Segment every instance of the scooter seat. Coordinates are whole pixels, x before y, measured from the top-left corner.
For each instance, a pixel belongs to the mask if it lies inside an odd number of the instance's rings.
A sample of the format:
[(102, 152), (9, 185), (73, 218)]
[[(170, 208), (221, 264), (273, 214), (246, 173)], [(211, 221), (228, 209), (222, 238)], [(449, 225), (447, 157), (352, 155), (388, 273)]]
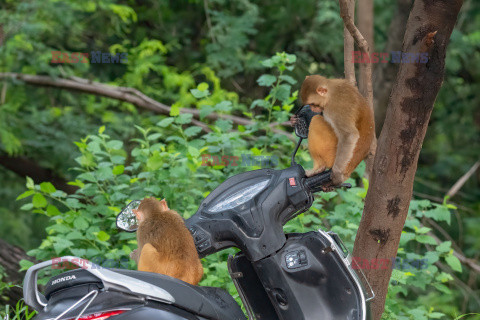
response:
[[(110, 269), (110, 270), (136, 279), (141, 280), (162, 288), (168, 292), (174, 297), (175, 301), (172, 305), (191, 312), (202, 317), (209, 319), (236, 320), (245, 320), (246, 318), (240, 307), (230, 294), (220, 288), (210, 287), (194, 286), (175, 278), (161, 274), (131, 270), (121, 269)], [(44, 293), (47, 299), (58, 291), (66, 288), (68, 282), (68, 287), (86, 284), (94, 284), (98, 285), (102, 282), (83, 268), (62, 273), (62, 274), (51, 278), (46, 287)], [(75, 274), (74, 281), (59, 282), (55, 280)]]

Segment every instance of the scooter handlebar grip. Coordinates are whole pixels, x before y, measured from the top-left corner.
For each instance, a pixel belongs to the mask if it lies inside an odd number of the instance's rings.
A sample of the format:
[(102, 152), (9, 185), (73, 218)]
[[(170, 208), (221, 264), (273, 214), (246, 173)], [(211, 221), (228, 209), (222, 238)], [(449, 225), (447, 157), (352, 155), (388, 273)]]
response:
[(331, 182), (331, 170), (328, 170), (314, 176), (305, 179), (305, 185), (310, 191), (314, 192), (319, 191), (318, 188), (324, 185), (325, 185), (329, 182)]

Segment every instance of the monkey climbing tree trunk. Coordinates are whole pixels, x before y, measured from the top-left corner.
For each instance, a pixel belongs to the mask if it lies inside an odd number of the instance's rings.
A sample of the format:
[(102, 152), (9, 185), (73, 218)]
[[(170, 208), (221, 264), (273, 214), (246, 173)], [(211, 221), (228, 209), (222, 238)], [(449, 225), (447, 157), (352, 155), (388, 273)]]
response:
[[(407, 24), (403, 45), (403, 52), (412, 53), (427, 52), (429, 57), (428, 63), (402, 63), (393, 88), (383, 129), (379, 138), (370, 185), (366, 199), (365, 207), (355, 241), (353, 256), (363, 259), (390, 259), (396, 256), (401, 234), (407, 215), (413, 189), (413, 182), (419, 154), (436, 97), (443, 80), (447, 44), (462, 4), (462, 0), (445, 0), (441, 1), (423, 0), (415, 0)], [(384, 309), (385, 300), (392, 269), (364, 270), (376, 296), (372, 304), (373, 319), (380, 319)]]

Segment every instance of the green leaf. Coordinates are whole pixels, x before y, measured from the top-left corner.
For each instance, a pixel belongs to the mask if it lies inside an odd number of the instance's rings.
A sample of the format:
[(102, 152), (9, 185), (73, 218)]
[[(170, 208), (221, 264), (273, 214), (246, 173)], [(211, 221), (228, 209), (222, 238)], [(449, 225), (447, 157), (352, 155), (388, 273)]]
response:
[(82, 179), (86, 181), (92, 182), (96, 182), (97, 180), (94, 175), (90, 172), (86, 172), (86, 173), (81, 174), (77, 177), (80, 179)]
[(222, 132), (229, 132), (233, 127), (233, 122), (230, 120), (218, 119), (215, 123), (216, 126), (222, 130)]
[(53, 246), (56, 253), (56, 254), (60, 255), (65, 249), (70, 248), (74, 246), (74, 243), (64, 238), (58, 237), (54, 237), (55, 239), (54, 243), (53, 241)]
[(56, 216), (61, 215), (61, 213), (56, 206), (50, 204), (49, 206), (48, 204), (46, 211), (48, 216)]
[(277, 99), (283, 102), (287, 100), (289, 98), (290, 94), (291, 86), (286, 84), (282, 84), (272, 90), (272, 95)]
[(112, 173), (115, 175), (119, 175), (124, 173), (124, 169), (125, 169), (124, 165), (118, 165), (113, 168)]
[(158, 122), (157, 123), (156, 125), (164, 128), (167, 127), (174, 122), (175, 119), (172, 117), (168, 117)]
[(258, 106), (258, 107), (265, 108), (269, 108), (270, 105), (269, 102), (262, 99), (255, 99), (250, 106), (250, 109), (252, 109)]
[(194, 114), (188, 113), (184, 113), (175, 118), (175, 122), (178, 124), (186, 124), (191, 122), (193, 115)]
[(122, 149), (123, 145), (123, 142), (119, 140), (112, 140), (108, 142), (107, 141), (106, 147), (110, 149), (114, 149), (119, 150), (117, 149)]
[(101, 126), (98, 131), (99, 134), (102, 134), (105, 130), (106, 129), (105, 126)]
[(451, 218), (451, 214), (448, 208), (444, 206), (436, 204), (432, 204), (435, 206), (433, 209), (421, 210), (417, 211), (416, 216), (420, 217), (424, 216), (432, 219), (438, 221), (445, 221), (449, 224), (450, 224)]
[(433, 283), (432, 286), (433, 286), (438, 290), (444, 293), (449, 295), (453, 293), (451, 291), (446, 285), (439, 283)]
[(432, 319), (440, 319), (444, 317), (445, 315), (444, 313), (438, 312), (432, 312), (428, 314), (428, 317)]
[(208, 96), (211, 93), (207, 90), (203, 91), (201, 91), (197, 89), (191, 89), (190, 91), (195, 98), (200, 99)]
[(47, 202), (45, 198), (42, 194), (38, 193), (37, 193), (33, 196), (32, 201), (32, 203), (35, 208), (44, 208), (46, 205), (47, 207)]
[(160, 133), (156, 133), (152, 134), (148, 136), (147, 135), (147, 140), (152, 141), (156, 140), (162, 136), (164, 134)]
[(415, 238), (415, 240), (421, 243), (435, 245), (437, 244), (435, 240), (435, 239), (430, 236), (426, 235), (417, 235)]
[(69, 207), (73, 209), (76, 209), (80, 208), (84, 206), (78, 199), (74, 198), (68, 198), (67, 200), (66, 198), (66, 203)]
[(28, 203), (23, 205), (20, 207), (20, 210), (27, 211), (31, 211), (29, 210), (33, 209), (33, 205), (32, 203)]
[(75, 228), (79, 230), (83, 230), (87, 229), (89, 225), (87, 221), (84, 217), (80, 216), (75, 219), (73, 224)]
[(227, 112), (231, 111), (232, 107), (232, 102), (230, 101), (225, 100), (218, 103), (214, 106), (214, 109), (218, 111)]
[(42, 182), (40, 185), (40, 190), (46, 193), (51, 194), (55, 192), (56, 190), (56, 188), (49, 182)]
[(428, 232), (432, 229), (427, 227), (422, 227), (420, 228), (415, 228), (416, 233), (421, 234), (423, 234)]
[(451, 247), (451, 241), (447, 241), (443, 242), (435, 248), (439, 252), (445, 253), (450, 251)]
[(101, 241), (108, 241), (110, 239), (110, 235), (108, 234), (104, 231), (99, 231), (97, 235), (97, 239)]
[(192, 146), (188, 145), (188, 152), (193, 158), (197, 158), (200, 157), (200, 151), (196, 148)]
[(27, 190), (16, 198), (17, 201), (25, 198), (30, 196), (34, 194), (36, 192), (33, 190)]
[(151, 171), (155, 171), (162, 167), (164, 162), (163, 163), (163, 159), (158, 152), (155, 152), (147, 161), (147, 168), (151, 170)]
[(198, 90), (203, 91), (207, 90), (209, 87), (208, 83), (204, 82), (203, 82), (201, 83), (197, 86), (197, 88)]
[(293, 85), (297, 83), (297, 82), (293, 77), (286, 75), (282, 75), (278, 77), (280, 78), (280, 79), (285, 81)]
[(257, 79), (257, 83), (261, 86), (265, 86), (268, 87), (272, 85), (276, 80), (276, 77), (272, 75), (268, 74), (265, 74), (261, 76)]
[(107, 180), (113, 178), (112, 168), (107, 166), (108, 167), (103, 167), (98, 169), (96, 172), (96, 173), (98, 180)]
[(27, 176), (26, 179), (26, 187), (29, 189), (34, 189), (34, 183), (33, 179)]
[(200, 111), (200, 118), (203, 119), (213, 112), (215, 109), (214, 107), (207, 105), (203, 105), (205, 106), (201, 106)]
[(187, 137), (191, 137), (197, 135), (200, 131), (201, 133), (202, 128), (197, 126), (192, 126), (188, 128), (184, 131), (184, 133)]
[(458, 258), (453, 255), (450, 255), (446, 257), (445, 260), (450, 267), (455, 271), (460, 272), (462, 272), (462, 267), (460, 262)]
[(34, 263), (30, 261), (23, 259), (21, 260), (20, 260), (19, 264), (21, 267), (22, 268), (18, 271), (23, 271), (29, 269), (32, 265), (33, 267)]
[(170, 116), (175, 117), (173, 116), (178, 116), (180, 114), (181, 104), (177, 102), (175, 103), (171, 106), (170, 115)]

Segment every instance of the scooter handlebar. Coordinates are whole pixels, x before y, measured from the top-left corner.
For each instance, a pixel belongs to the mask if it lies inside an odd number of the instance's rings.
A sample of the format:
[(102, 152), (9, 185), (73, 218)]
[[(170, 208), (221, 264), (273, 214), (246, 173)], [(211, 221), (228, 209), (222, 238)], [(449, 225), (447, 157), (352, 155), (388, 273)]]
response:
[[(321, 173), (311, 177), (305, 179), (304, 184), (309, 190), (311, 192), (317, 192), (322, 190), (322, 188), (321, 187), (331, 183), (331, 170), (328, 170)], [(342, 184), (334, 187), (337, 188), (351, 188), (351, 184), (347, 183)]]
[(331, 170), (329, 170), (323, 172), (319, 174), (305, 179), (305, 186), (312, 192), (314, 192), (319, 191), (320, 188), (325, 185), (331, 182)]

